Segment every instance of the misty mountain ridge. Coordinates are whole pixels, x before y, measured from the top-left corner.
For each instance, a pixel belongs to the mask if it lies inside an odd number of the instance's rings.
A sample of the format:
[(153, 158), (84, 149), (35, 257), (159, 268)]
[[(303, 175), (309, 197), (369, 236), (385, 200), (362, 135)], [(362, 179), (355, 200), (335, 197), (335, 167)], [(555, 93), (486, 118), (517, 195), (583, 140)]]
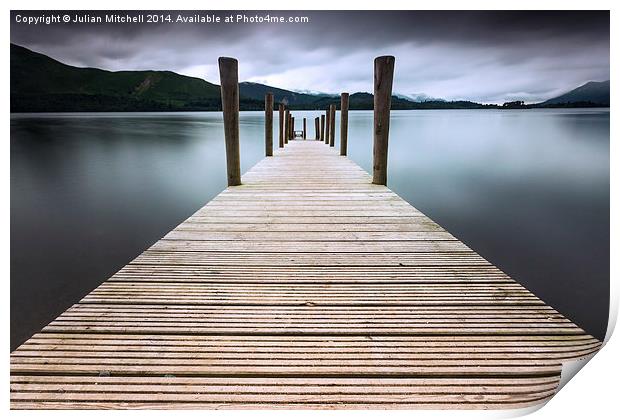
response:
[(609, 106), (610, 104), (610, 80), (602, 81), (603, 82), (590, 81), (568, 92), (556, 97), (543, 102), (539, 105), (544, 106), (557, 105), (573, 103), (587, 103), (587, 102)]
[(264, 102), (265, 94), (271, 92), (274, 96), (274, 103), (282, 103), (290, 107), (311, 104), (324, 98), (333, 98), (333, 96), (327, 95), (320, 95), (301, 93), (253, 82), (241, 82), (239, 85), (239, 92), (242, 97)]
[(308, 89), (293, 89), (291, 90), (297, 93), (313, 95), (318, 96), (330, 96), (335, 97), (340, 95), (338, 94), (330, 93), (319, 91)]
[[(161, 111), (206, 111), (221, 110), (220, 86), (199, 78), (181, 75), (170, 71), (110, 71), (93, 68), (81, 68), (68, 65), (15, 44), (11, 44), (10, 53), (11, 88), (10, 94), (11, 112), (34, 112)], [(289, 109), (322, 110), (333, 104), (339, 107), (339, 95), (306, 91), (297, 91), (282, 89), (255, 82), (241, 82), (239, 88), (241, 110), (264, 110), (264, 97), (267, 92), (273, 93), (275, 104), (284, 103)], [(530, 107), (570, 106), (575, 103), (581, 106), (609, 106), (609, 81), (603, 82), (590, 82), (558, 97)], [(469, 101), (448, 101), (420, 93), (407, 95), (397, 94), (392, 95), (392, 109), (471, 109), (498, 108), (498, 105), (487, 105)], [(349, 108), (353, 110), (373, 110), (373, 94), (365, 92), (357, 92), (349, 96)]]
[(395, 94), (395, 96), (415, 102), (447, 102), (447, 100), (430, 96), (424, 93), (414, 93), (410, 94)]

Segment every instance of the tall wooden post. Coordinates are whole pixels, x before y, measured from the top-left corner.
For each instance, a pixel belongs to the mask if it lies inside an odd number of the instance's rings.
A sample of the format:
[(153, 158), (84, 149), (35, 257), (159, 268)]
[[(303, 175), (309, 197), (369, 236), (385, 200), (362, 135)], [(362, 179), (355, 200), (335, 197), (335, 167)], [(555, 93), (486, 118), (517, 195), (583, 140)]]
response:
[(331, 106), (330, 104), (330, 130), (329, 143), (330, 147), (334, 147), (335, 143), (335, 114), (336, 106), (332, 104)]
[(284, 146), (284, 130), (285, 126), (284, 121), (284, 105), (279, 103), (279, 148), (283, 148)]
[(292, 115), (290, 115), (289, 122), (289, 131), (288, 135), (289, 141), (294, 137), (292, 137), (293, 123), (293, 119)]
[(303, 138), (305, 141), (306, 137), (306, 130), (307, 126), (306, 124), (307, 120), (305, 116), (303, 119)]
[(395, 57), (391, 56), (381, 56), (374, 59), (374, 134), (373, 157), (373, 184), (386, 185), (387, 179), (388, 143), (390, 113)]
[(291, 117), (291, 139), (295, 139), (295, 117)]
[(272, 93), (266, 93), (265, 98), (265, 155), (268, 157), (273, 155), (273, 112), (274, 98)]
[(221, 93), (226, 151), (227, 170), (228, 186), (241, 185), (239, 145), (239, 95), (238, 72), (238, 62), (236, 59), (227, 57), (219, 57), (218, 61), (219, 67), (221, 86)]
[(324, 140), (325, 144), (329, 144), (329, 139), (330, 123), (330, 119), (331, 115), (330, 111), (330, 107), (328, 107), (326, 111), (326, 131)]
[(319, 140), (319, 133), (320, 129), (319, 124), (319, 117), (315, 117), (315, 140)]
[(320, 140), (323, 141), (324, 141), (325, 137), (325, 115), (323, 114), (321, 114), (320, 119)]
[(348, 126), (348, 117), (349, 97), (349, 93), (341, 93), (341, 103), (340, 126), (340, 132), (341, 130), (340, 139), (340, 156), (346, 156), (347, 154)]
[(290, 137), (290, 113), (289, 109), (286, 109), (285, 114), (285, 132), (284, 143), (287, 144)]

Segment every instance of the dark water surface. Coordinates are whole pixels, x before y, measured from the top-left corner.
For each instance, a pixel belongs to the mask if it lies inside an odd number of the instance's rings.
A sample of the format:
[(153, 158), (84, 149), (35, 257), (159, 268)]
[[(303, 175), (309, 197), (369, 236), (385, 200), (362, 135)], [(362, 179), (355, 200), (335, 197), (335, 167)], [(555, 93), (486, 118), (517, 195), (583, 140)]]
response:
[[(393, 190), (590, 333), (602, 339), (606, 332), (609, 298), (609, 109), (585, 110), (557, 110), (393, 111), (391, 120), (388, 184)], [(206, 203), (226, 186), (225, 161), (221, 113), (12, 114), (11, 124), (11, 350), (16, 347)], [(372, 111), (350, 112), (350, 157), (368, 171), (372, 165)], [(242, 173), (263, 157), (263, 112), (242, 112), (241, 117), (241, 151)], [(297, 122), (307, 115), (310, 137), (314, 131), (314, 112), (295, 112)]]

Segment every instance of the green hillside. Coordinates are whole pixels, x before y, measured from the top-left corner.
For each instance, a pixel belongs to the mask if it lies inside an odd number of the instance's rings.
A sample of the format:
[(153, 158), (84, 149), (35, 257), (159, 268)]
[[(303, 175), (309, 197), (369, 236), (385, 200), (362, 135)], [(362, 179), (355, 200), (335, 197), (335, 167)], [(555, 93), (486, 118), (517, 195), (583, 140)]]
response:
[(589, 106), (609, 106), (610, 102), (610, 80), (600, 82), (591, 81), (564, 94), (546, 101), (538, 105), (543, 107), (550, 106), (568, 106), (572, 105)]
[[(11, 43), (10, 56), (10, 94), (11, 112), (42, 112), (171, 111), (206, 111), (221, 110), (220, 87), (199, 78), (185, 76), (169, 71), (109, 71), (93, 68), (81, 68), (67, 65), (44, 55)], [(331, 104), (340, 105), (339, 95), (300, 93), (252, 82), (239, 83), (240, 94), (240, 110), (264, 110), (264, 95), (268, 92), (274, 93), (275, 104), (284, 103), (292, 110), (324, 110)], [(561, 96), (539, 104), (525, 106), (521, 108), (549, 107), (609, 106), (609, 81), (603, 82), (590, 82)], [(428, 100), (419, 102), (395, 95), (392, 99), (392, 110), (421, 109), (473, 109), (490, 108), (513, 109), (513, 106), (485, 105), (469, 101)], [(350, 110), (373, 110), (373, 94), (358, 92), (350, 95)]]
[[(398, 110), (427, 109), (470, 109), (497, 108), (497, 105), (485, 105), (468, 101), (456, 101), (434, 100), (420, 102), (416, 102), (400, 97), (393, 95), (391, 101), (391, 109)], [(354, 110), (372, 110), (374, 107), (374, 98), (373, 94), (362, 92), (358, 92), (350, 95), (349, 100), (349, 109)], [(314, 102), (314, 106), (319, 109), (326, 109), (331, 104), (335, 104), (339, 110), (340, 104), (340, 98), (335, 98), (323, 97)]]
[[(80, 68), (64, 64), (49, 57), (11, 43), (11, 112), (77, 112), (100, 111), (196, 111), (221, 110), (220, 87), (199, 78), (190, 77), (167, 71), (122, 71), (114, 72), (93, 68)], [(339, 105), (339, 96), (304, 94), (257, 83), (241, 82), (240, 87), (240, 110), (263, 110), (265, 93), (270, 92), (274, 94), (275, 104), (284, 103), (291, 109), (326, 109), (331, 103)], [(477, 108), (484, 106), (471, 102), (455, 102), (439, 101), (417, 102), (394, 96), (392, 102), (392, 109)], [(350, 109), (373, 109), (373, 98), (371, 94), (358, 92), (350, 95)]]
[[(63, 111), (140, 111), (193, 110), (216, 110), (221, 108), (219, 86), (197, 78), (180, 75), (170, 71), (122, 71), (114, 72), (91, 68), (80, 68), (67, 65), (46, 56), (11, 43), (11, 112)], [(251, 100), (243, 102), (246, 107), (260, 109), (260, 103)]]
[[(300, 93), (253, 82), (242, 82), (240, 85), (240, 95), (246, 98), (257, 100), (264, 100), (265, 94), (269, 92), (274, 94), (274, 100), (275, 104), (282, 103), (286, 104), (290, 107), (308, 107), (312, 108), (314, 104), (323, 100), (333, 100), (334, 96), (324, 95), (317, 95)], [(339, 96), (335, 97), (339, 102)]]

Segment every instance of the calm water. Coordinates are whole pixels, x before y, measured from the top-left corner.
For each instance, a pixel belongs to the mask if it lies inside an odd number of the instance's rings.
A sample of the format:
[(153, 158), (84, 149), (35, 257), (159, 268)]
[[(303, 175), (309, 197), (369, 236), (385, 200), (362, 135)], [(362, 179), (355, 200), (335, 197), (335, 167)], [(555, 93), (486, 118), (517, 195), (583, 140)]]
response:
[[(603, 338), (606, 329), (609, 297), (609, 109), (602, 110), (426, 111), (396, 111), (392, 113), (389, 161), (389, 187), (596, 337)], [(14, 348), (155, 242), (223, 189), (226, 183), (223, 132), (220, 113), (51, 114), (11, 116), (11, 348)], [(350, 157), (365, 169), (371, 170), (372, 146), (372, 111), (350, 112)], [(264, 156), (262, 112), (241, 113), (241, 171), (245, 171)], [(314, 133), (314, 112), (295, 112), (296, 121), (307, 115), (310, 138)]]

